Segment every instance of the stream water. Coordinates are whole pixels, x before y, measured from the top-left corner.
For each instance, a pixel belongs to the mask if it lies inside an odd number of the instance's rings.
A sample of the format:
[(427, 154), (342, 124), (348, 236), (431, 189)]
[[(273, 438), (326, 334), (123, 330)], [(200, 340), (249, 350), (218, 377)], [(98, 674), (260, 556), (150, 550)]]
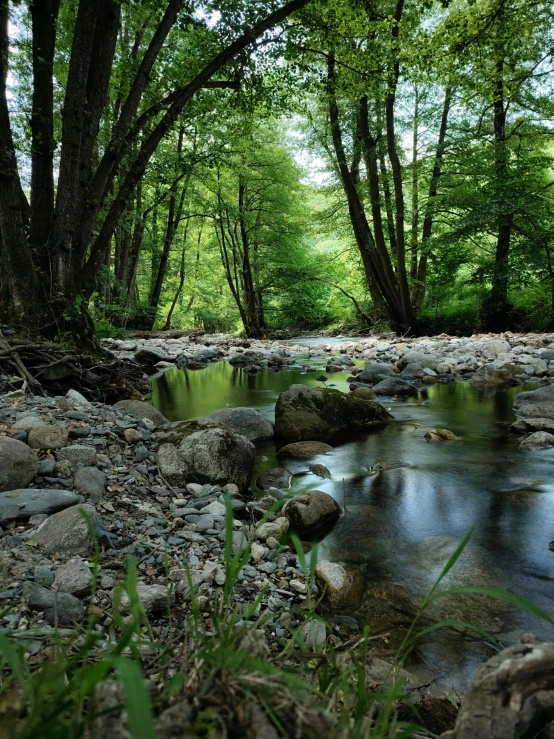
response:
[[(362, 569), (367, 585), (362, 609), (354, 614), (360, 623), (368, 623), (373, 633), (387, 633), (391, 648), (396, 647), (423, 597), (462, 538), (474, 527), (470, 543), (444, 583), (444, 587), (479, 586), (502, 588), (526, 598), (554, 617), (554, 553), (547, 548), (554, 535), (554, 450), (518, 451), (516, 439), (507, 429), (513, 420), (512, 399), (520, 391), (534, 389), (534, 385), (481, 393), (464, 381), (424, 388), (417, 397), (406, 400), (386, 398), (381, 400), (399, 422), (344, 442), (328, 454), (306, 462), (287, 460), (286, 466), (293, 474), (292, 491), (320, 489), (334, 496), (346, 510), (334, 529), (318, 546), (318, 556), (343, 561)], [(320, 372), (304, 373), (307, 358), (298, 357), (298, 365), (275, 372), (267, 369), (252, 377), (222, 361), (199, 371), (171, 369), (152, 380), (152, 401), (171, 421), (205, 415), (224, 407), (251, 406), (272, 419), (277, 396), (294, 382), (318, 387)], [(423, 639), (412, 657), (411, 668), (424, 677), (463, 690), (477, 666), (495, 650), (486, 640), (450, 629)], [(441, 599), (431, 608), (424, 626), (443, 618), (467, 621), (487, 630), (506, 646), (526, 630), (554, 638), (554, 630), (533, 615), (478, 594)], [(435, 427), (451, 429), (460, 441), (433, 445), (424, 439), (425, 430)], [(279, 465), (274, 444), (259, 447), (258, 473)], [(347, 391), (347, 372), (330, 375), (328, 385)], [(316, 462), (328, 467), (332, 479), (320, 479), (307, 469)], [(309, 365), (323, 368), (323, 360), (309, 359)]]

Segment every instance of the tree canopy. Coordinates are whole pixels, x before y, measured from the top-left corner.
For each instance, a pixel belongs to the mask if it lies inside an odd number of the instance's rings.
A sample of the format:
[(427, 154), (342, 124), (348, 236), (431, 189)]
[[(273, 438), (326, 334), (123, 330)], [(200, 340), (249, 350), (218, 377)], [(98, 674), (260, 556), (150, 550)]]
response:
[(4, 0), (0, 1), (1, 73), (0, 106), (0, 314), (3, 324), (54, 337), (71, 335), (80, 345), (94, 347), (95, 332), (176, 327), (237, 331), (256, 337), (289, 325), (306, 328), (336, 325), (381, 326), (412, 334), (445, 329), (547, 327), (554, 319), (553, 193), (552, 6), (543, 0), (462, 0), (456, 1), (324, 0), (197, 2), (136, 0)]

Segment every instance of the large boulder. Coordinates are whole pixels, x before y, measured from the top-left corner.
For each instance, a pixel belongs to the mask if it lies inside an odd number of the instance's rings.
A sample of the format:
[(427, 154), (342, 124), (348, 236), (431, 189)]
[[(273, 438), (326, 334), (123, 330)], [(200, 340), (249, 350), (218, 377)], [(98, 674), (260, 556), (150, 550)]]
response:
[(272, 439), (274, 435), (274, 428), (273, 423), (266, 418), (258, 411), (252, 408), (244, 407), (237, 407), (235, 408), (229, 408), (216, 411), (209, 416), (210, 419), (221, 422), (229, 427), (239, 434), (254, 442)]
[(290, 522), (291, 526), (300, 536), (309, 534), (318, 529), (322, 526), (338, 519), (341, 513), (341, 509), (337, 502), (328, 494), (318, 490), (313, 490), (294, 497), (284, 507), (283, 512)]
[(147, 402), (136, 400), (120, 400), (112, 407), (121, 409), (127, 414), (139, 419), (139, 420), (145, 418), (149, 420), (157, 426), (162, 426), (169, 423), (168, 419), (159, 411)]
[(199, 417), (181, 421), (171, 422), (156, 430), (153, 435), (154, 439), (160, 444), (168, 443), (178, 446), (183, 439), (197, 432), (215, 428), (221, 428), (229, 430), (231, 429), (222, 422), (208, 417)]
[(554, 418), (554, 384), (550, 384), (539, 388), (533, 391), (523, 392), (517, 395), (514, 400), (513, 405), (516, 414), (523, 417)]
[(357, 376), (357, 380), (364, 383), (371, 384), (377, 383), (389, 376), (395, 376), (397, 373), (395, 369), (391, 364), (379, 363), (374, 363), (366, 366)]
[(46, 519), (31, 537), (48, 557), (58, 553), (67, 556), (73, 556), (88, 557), (92, 550), (95, 533), (90, 530), (87, 520), (82, 516), (83, 512), (87, 515), (92, 523), (92, 528), (100, 526), (100, 520), (94, 508), (89, 505), (76, 505), (53, 515)]
[(197, 432), (185, 438), (178, 447), (171, 444), (164, 444), (160, 446), (157, 457), (158, 465), (161, 473), (171, 484), (184, 486), (187, 482), (223, 485), (230, 483), (237, 485), (240, 491), (248, 490), (252, 477), (255, 461), (255, 447), (247, 438), (229, 430), (216, 428)]
[(79, 497), (74, 493), (66, 490), (30, 488), (31, 489), (17, 489), (0, 493), (0, 525), (16, 520), (25, 520), (36, 514), (51, 514), (75, 505), (79, 502)]
[(0, 491), (7, 491), (16, 488), (25, 488), (33, 479), (37, 473), (39, 465), (39, 460), (36, 454), (24, 443), (15, 439), (0, 437)]
[(360, 399), (330, 388), (312, 388), (302, 385), (292, 385), (278, 397), (275, 412), (275, 431), (279, 437), (291, 441), (314, 440), (325, 440), (344, 430), (364, 430), (387, 423), (392, 418), (380, 404), (370, 400)]
[(376, 395), (392, 396), (399, 395), (411, 396), (417, 394), (417, 390), (410, 382), (398, 377), (388, 377), (372, 387)]

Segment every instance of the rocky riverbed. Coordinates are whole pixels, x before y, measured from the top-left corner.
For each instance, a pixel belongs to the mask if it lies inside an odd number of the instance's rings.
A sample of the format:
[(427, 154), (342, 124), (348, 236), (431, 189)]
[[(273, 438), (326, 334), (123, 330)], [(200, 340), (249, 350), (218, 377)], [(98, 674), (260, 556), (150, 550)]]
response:
[[(443, 336), (408, 342), (394, 337), (375, 337), (316, 347), (244, 340), (226, 336), (105, 342), (114, 355), (137, 360), (149, 373), (177, 366), (200, 370), (224, 358), (247, 374), (300, 362), (310, 372), (310, 359), (327, 359), (325, 379), (346, 368), (351, 372), (349, 395), (323, 387), (315, 389), (295, 384), (279, 397), (274, 424), (252, 408), (222, 409), (209, 417), (172, 423), (144, 400), (125, 400), (110, 406), (88, 400), (74, 390), (61, 397), (41, 398), (17, 389), (0, 397), (0, 500), (1, 630), (24, 640), (29, 657), (40, 655), (53, 628), (70, 629), (95, 614), (98, 634), (108, 634), (130, 554), (138, 563), (138, 592), (157, 638), (164, 641), (172, 622), (183, 622), (190, 607), (191, 585), (206, 616), (216, 595), (226, 583), (225, 550), (248, 553), (232, 594), (239, 608), (257, 602), (253, 616), (266, 616), (255, 653), (276, 653), (324, 588), (327, 626), (317, 618), (303, 625), (303, 636), (312, 649), (353, 637), (361, 625), (346, 614), (359, 603), (364, 584), (357, 569), (324, 559), (317, 564), (315, 583), (308, 583), (287, 534), (294, 530), (303, 540), (339, 519), (343, 510), (330, 495), (314, 489), (295, 497), (289, 496), (286, 464), (254, 481), (257, 443), (279, 438), (280, 458), (309, 460), (332, 449), (346, 432), (367, 430), (394, 420), (374, 398), (411, 395), (423, 386), (461, 379), (486, 389), (535, 381), (541, 388), (517, 395), (514, 431), (522, 435), (522, 449), (554, 445), (554, 335), (520, 335), (505, 333), (501, 337), (483, 336), (462, 339)], [(427, 440), (438, 443), (456, 440), (449, 430), (434, 429)], [(383, 680), (389, 665), (375, 657), (373, 678)], [(329, 471), (319, 463), (315, 473), (324, 478)], [(227, 511), (231, 511), (232, 526), (226, 530)]]

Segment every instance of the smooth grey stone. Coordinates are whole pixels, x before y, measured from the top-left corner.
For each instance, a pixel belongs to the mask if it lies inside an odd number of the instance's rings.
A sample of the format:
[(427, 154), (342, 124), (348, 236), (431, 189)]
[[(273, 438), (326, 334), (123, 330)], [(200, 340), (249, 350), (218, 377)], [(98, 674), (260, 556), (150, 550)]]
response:
[(15, 520), (23, 520), (33, 515), (42, 513), (49, 514), (56, 512), (77, 504), (80, 498), (75, 493), (62, 490), (34, 488), (36, 489), (19, 489), (0, 493), (0, 525)]
[(40, 462), (37, 472), (37, 475), (44, 476), (50, 476), (54, 474), (56, 464), (54, 459), (45, 459)]
[(85, 615), (85, 608), (77, 598), (72, 595), (47, 589), (33, 582), (29, 582), (24, 584), (27, 606), (33, 610), (43, 612), (45, 620), (52, 626), (57, 625), (64, 627), (68, 627), (75, 623), (82, 621)]

